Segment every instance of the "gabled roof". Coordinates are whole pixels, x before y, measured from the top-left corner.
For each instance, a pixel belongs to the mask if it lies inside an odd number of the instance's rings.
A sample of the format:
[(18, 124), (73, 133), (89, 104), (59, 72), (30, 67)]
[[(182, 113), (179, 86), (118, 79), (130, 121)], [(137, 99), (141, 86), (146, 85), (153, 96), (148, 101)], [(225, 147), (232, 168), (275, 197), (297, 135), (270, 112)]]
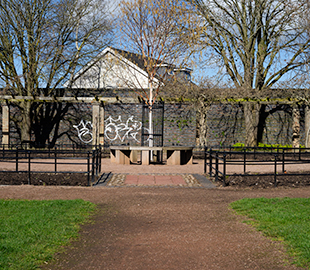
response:
[[(109, 53), (120, 59), (121, 61), (125, 63), (130, 67), (136, 70), (147, 78), (148, 74), (144, 59), (142, 55), (111, 47), (107, 47), (100, 53), (91, 61), (77, 72), (75, 76), (75, 80), (81, 77), (97, 63), (101, 60)], [(164, 62), (160, 62), (157, 60), (148, 57), (148, 61), (151, 61), (159, 66), (164, 67), (169, 67), (173, 71), (182, 71), (191, 72), (191, 69), (187, 68), (177, 68), (175, 65)], [(156, 81), (160, 78), (157, 76), (154, 77)], [(64, 85), (65, 88), (68, 84), (68, 81)]]
[[(145, 71), (147, 71), (145, 65), (145, 60), (141, 54), (134, 53), (119, 49), (113, 48), (112, 47), (110, 48), (117, 52), (124, 57), (133, 63), (137, 65), (137, 66)], [(153, 58), (148, 57), (147, 60), (147, 62), (151, 62), (155, 64), (153, 65), (164, 66), (168, 66), (174, 69), (177, 67), (175, 65), (164, 62), (159, 61)]]
[[(97, 63), (101, 60), (109, 53), (110, 53), (118, 58), (133, 68), (137, 69), (140, 73), (147, 77), (148, 75), (144, 66), (142, 57), (141, 56), (140, 58), (138, 54), (131, 53), (118, 49), (113, 48), (111, 47), (107, 47), (100, 53), (91, 61), (88, 63), (75, 74), (75, 79), (77, 79), (81, 77)], [(64, 87), (67, 87), (69, 81), (68, 81), (64, 83)]]

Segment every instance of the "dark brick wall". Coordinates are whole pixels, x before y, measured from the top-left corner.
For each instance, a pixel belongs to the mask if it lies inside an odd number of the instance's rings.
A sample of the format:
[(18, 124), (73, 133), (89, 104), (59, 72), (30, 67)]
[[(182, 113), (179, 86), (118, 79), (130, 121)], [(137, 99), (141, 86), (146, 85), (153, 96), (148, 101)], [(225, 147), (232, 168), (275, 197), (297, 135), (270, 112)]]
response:
[(244, 124), (242, 108), (237, 105), (225, 105), (222, 104), (218, 105), (211, 105), (209, 112), (207, 116), (207, 137), (208, 145), (229, 145), (234, 144), (238, 142), (244, 142), (245, 133), (244, 130)]
[(119, 145), (124, 144), (137, 145), (141, 145), (141, 141), (142, 115), (142, 108), (141, 104), (110, 104), (105, 106), (105, 145)]
[(164, 145), (169, 146), (175, 145), (190, 146), (195, 146), (196, 128), (196, 112), (190, 107), (186, 105), (182, 104), (165, 104), (164, 129)]
[[(107, 104), (105, 107), (105, 145), (120, 144), (141, 145), (141, 136), (142, 104)], [(243, 113), (242, 107), (235, 104), (212, 105), (207, 116), (208, 135), (208, 145), (230, 145), (239, 142), (244, 142), (245, 136)], [(194, 146), (196, 137), (196, 113), (191, 107), (184, 104), (165, 104), (164, 119), (164, 145), (185, 145)], [(69, 111), (61, 122), (60, 132), (62, 135), (56, 142), (60, 144), (86, 144), (91, 138), (92, 104), (80, 103), (73, 106)], [(291, 144), (292, 132), (292, 120), (289, 110), (275, 112), (267, 118), (266, 125), (266, 131), (263, 137), (263, 142), (269, 144)], [(10, 121), (10, 143), (20, 143), (18, 132), (12, 120)], [(73, 125), (79, 125), (79, 129), (83, 129), (83, 123), (86, 131), (89, 129), (89, 133), (85, 133), (79, 136), (78, 131)], [(301, 126), (301, 144), (305, 144), (304, 137), (304, 123), (302, 117)], [(10, 106), (11, 117), (18, 117), (18, 113), (17, 108)], [(2, 111), (0, 115), (1, 118), (0, 123), (2, 128)], [(0, 127), (0, 138), (2, 138), (2, 130)], [(301, 107), (301, 116), (305, 116)]]
[[(112, 104), (105, 106), (105, 144), (109, 145), (112, 144), (116, 145), (120, 144), (141, 145), (142, 112), (142, 104)], [(163, 143), (165, 146), (178, 145), (195, 145), (195, 131), (196, 125), (195, 112), (189, 110), (189, 106), (182, 104), (165, 104), (164, 115), (164, 139)], [(115, 125), (118, 129), (118, 133), (115, 132)]]
[[(245, 131), (243, 111), (241, 105), (233, 104), (222, 104), (220, 105), (212, 105), (207, 116), (208, 124), (208, 145), (231, 145), (239, 142), (244, 144), (245, 138)], [(263, 136), (263, 143), (268, 144), (281, 144), (283, 145), (292, 143), (292, 118), (290, 112), (290, 108), (275, 112), (267, 117), (265, 130)], [(303, 107), (301, 107), (301, 134), (300, 143), (305, 145), (304, 122), (304, 118)], [(269, 110), (270, 110), (275, 106), (270, 106)]]
[[(109, 104), (104, 107), (105, 115), (105, 145), (119, 145), (124, 144), (137, 145), (141, 145), (142, 111), (142, 104)], [(164, 139), (163, 143), (165, 146), (178, 145), (195, 145), (195, 135), (196, 125), (195, 112), (190, 110), (188, 106), (183, 104), (165, 104), (164, 117)], [(80, 103), (72, 106), (61, 122), (59, 133), (61, 136), (57, 141), (58, 144), (76, 144), (80, 145), (91, 144), (91, 135), (92, 130), (91, 126), (92, 118), (92, 104)], [(14, 144), (21, 143), (13, 121), (10, 122), (10, 143)], [(14, 107), (10, 108), (12, 116), (17, 117), (19, 112)], [(0, 128), (0, 136), (2, 133)], [(50, 141), (53, 139), (50, 136)]]

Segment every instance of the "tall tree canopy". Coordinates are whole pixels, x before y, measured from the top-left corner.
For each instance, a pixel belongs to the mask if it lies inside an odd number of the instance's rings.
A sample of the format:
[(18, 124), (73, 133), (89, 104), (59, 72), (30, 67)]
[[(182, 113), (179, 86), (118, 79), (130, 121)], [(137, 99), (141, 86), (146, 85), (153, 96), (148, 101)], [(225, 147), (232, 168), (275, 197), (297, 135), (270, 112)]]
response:
[[(111, 32), (111, 25), (106, 10), (105, 1), (91, 0), (0, 0), (0, 78), (7, 93), (20, 96), (59, 96), (64, 94), (59, 89), (65, 81), (73, 80), (75, 71), (83, 64), (91, 59), (106, 46)], [(20, 133), (22, 141), (29, 141), (33, 130), (36, 142), (43, 144), (47, 141), (50, 133), (54, 131), (54, 139), (57, 139), (59, 121), (70, 105), (51, 103), (35, 103), (28, 100), (24, 100), (18, 104), (21, 112), (21, 119), (17, 120), (18, 129)]]
[[(138, 90), (138, 93), (144, 101), (151, 106), (155, 101), (161, 85), (154, 81), (161, 81), (165, 78), (167, 74), (172, 72), (175, 68), (183, 66), (187, 51), (188, 41), (185, 42), (185, 36), (182, 30), (186, 25), (188, 29), (193, 23), (191, 13), (187, 12), (188, 5), (186, 1), (174, 0), (135, 0), (133, 1), (122, 1), (120, 5), (121, 9), (121, 14), (120, 18), (122, 35), (125, 48), (142, 56), (144, 68), (149, 78), (149, 89), (154, 91), (148, 91), (145, 89)], [(137, 84), (132, 88), (139, 89), (139, 78), (137, 78)]]
[(192, 22), (190, 13), (186, 12), (188, 4), (184, 1), (176, 0), (135, 0), (131, 1), (122, 1), (120, 5), (121, 9), (121, 14), (120, 19), (123, 36), (123, 40), (126, 44), (125, 47), (132, 51), (141, 55), (143, 68), (148, 78), (148, 88), (142, 87), (142, 82), (140, 77), (133, 74), (135, 81), (132, 85), (127, 86), (135, 91), (144, 101), (148, 105), (149, 111), (149, 146), (153, 146), (153, 123), (152, 108), (164, 81), (174, 76), (168, 76), (179, 71), (185, 56), (188, 42), (184, 42), (185, 36), (181, 34), (181, 29), (185, 26), (189, 26)]
[[(207, 1), (201, 0), (187, 0), (194, 6), (201, 21), (197, 31), (200, 45), (204, 47), (211, 57), (206, 60), (224, 67), (226, 72), (241, 96), (245, 98), (252, 98), (264, 95), (282, 79), (287, 75), (305, 66), (307, 60), (306, 55), (309, 51), (310, 44), (304, 21), (304, 16), (307, 12), (307, 1), (275, 0), (211, 0)], [(261, 128), (266, 117), (264, 105), (247, 103), (244, 106), (246, 133), (246, 145), (255, 146), (262, 138)]]

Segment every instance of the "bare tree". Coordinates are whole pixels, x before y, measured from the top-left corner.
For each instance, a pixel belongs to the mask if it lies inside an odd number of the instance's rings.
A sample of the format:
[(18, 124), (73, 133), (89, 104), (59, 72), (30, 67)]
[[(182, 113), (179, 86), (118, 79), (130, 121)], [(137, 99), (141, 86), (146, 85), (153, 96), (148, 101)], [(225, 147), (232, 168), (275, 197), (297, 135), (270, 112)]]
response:
[(149, 118), (150, 146), (152, 146), (152, 107), (164, 83), (171, 74), (182, 67), (186, 58), (186, 50), (189, 43), (184, 41), (185, 35), (181, 33), (182, 29), (194, 22), (191, 19), (191, 13), (187, 12), (188, 5), (184, 1), (174, 0), (136, 0), (132, 1), (122, 1), (120, 6), (122, 13), (120, 20), (121, 22), (121, 28), (123, 35), (123, 42), (126, 43), (126, 49), (142, 56), (142, 69), (146, 72), (148, 79), (148, 86), (143, 85), (143, 81), (135, 73), (131, 78), (129, 87), (137, 93), (149, 107)]
[[(74, 74), (80, 67), (91, 59), (106, 46), (111, 28), (110, 22), (105, 7), (105, 1), (90, 0), (0, 0), (0, 77), (9, 94), (20, 96), (63, 96), (66, 92), (60, 89), (65, 81), (69, 80), (68, 87), (73, 83)], [(40, 144), (45, 144), (53, 130), (55, 139), (58, 135), (59, 122), (70, 104), (46, 103), (36, 103), (25, 98), (18, 105), (21, 112), (21, 118), (17, 123), (21, 136), (21, 141), (30, 141), (32, 130), (36, 141)]]
[[(212, 0), (208, 1), (200, 0), (188, 0), (196, 9), (202, 23), (197, 28), (198, 42), (208, 52), (210, 57), (206, 60), (223, 67), (238, 91), (238, 96), (246, 100), (264, 97), (272, 97), (274, 93), (270, 89), (276, 86), (278, 82), (304, 66), (306, 62), (305, 53), (309, 52), (309, 39), (302, 21), (303, 15), (307, 10), (307, 1), (275, 0), (220, 0)], [(264, 123), (263, 119), (266, 106), (256, 102), (245, 102), (244, 107), (246, 134), (246, 145), (255, 146), (262, 138), (260, 130)]]

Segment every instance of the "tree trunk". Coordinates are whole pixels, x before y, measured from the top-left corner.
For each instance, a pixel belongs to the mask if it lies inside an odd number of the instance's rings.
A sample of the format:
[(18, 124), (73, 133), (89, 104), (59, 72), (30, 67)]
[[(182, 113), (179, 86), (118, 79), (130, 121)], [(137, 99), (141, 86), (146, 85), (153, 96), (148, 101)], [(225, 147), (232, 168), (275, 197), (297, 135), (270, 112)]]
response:
[(21, 101), (22, 115), (22, 120), (20, 124), (21, 138), (21, 142), (24, 143), (29, 143), (31, 139), (31, 102), (27, 101), (23, 101), (22, 103)]
[(265, 131), (266, 125), (266, 120), (269, 114), (270, 113), (266, 112), (266, 105), (264, 104), (262, 104), (260, 108), (259, 115), (258, 131), (257, 139), (257, 143), (263, 143), (263, 136)]
[(310, 147), (310, 105), (306, 105), (305, 108), (305, 147), (308, 148)]
[(209, 108), (209, 106), (205, 104), (200, 104), (200, 105), (197, 111), (198, 123), (198, 130), (197, 128), (198, 136), (198, 143), (199, 147), (205, 147), (207, 144), (207, 130), (208, 132), (207, 123), (207, 115)]
[(292, 128), (293, 132), (292, 141), (292, 147), (294, 147), (298, 148), (300, 144), (300, 109), (298, 105), (297, 104), (293, 106), (292, 115), (293, 119)]
[(254, 147), (258, 145), (258, 132), (259, 118), (261, 105), (260, 104), (252, 103), (245, 103), (244, 106), (244, 110), (245, 130), (245, 145), (249, 147)]

